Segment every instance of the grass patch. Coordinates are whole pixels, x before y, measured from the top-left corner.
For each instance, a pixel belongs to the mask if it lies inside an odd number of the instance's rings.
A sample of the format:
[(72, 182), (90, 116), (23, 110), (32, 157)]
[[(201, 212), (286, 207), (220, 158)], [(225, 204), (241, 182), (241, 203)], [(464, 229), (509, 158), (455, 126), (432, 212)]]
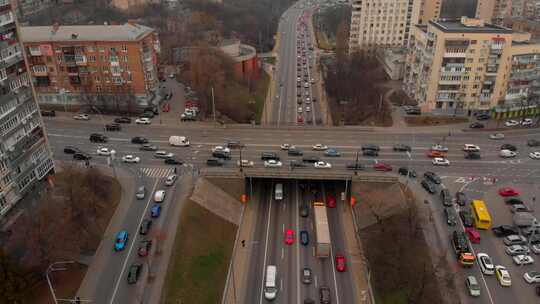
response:
[(334, 51), (335, 49), (335, 44), (330, 43), (325, 33), (324, 32), (316, 31), (315, 34), (317, 42), (318, 48), (321, 49), (328, 51)]
[(406, 116), (405, 121), (408, 125), (413, 126), (428, 126), (443, 125), (463, 123), (468, 123), (469, 119), (465, 117), (443, 116)]
[(276, 57), (266, 57), (262, 59), (264, 60), (263, 61), (266, 63), (274, 65), (276, 64)]
[(220, 303), (226, 279), (228, 268), (237, 227), (193, 202), (189, 200), (183, 210), (174, 245), (174, 249), (169, 264), (162, 296), (161, 303), (166, 304), (187, 303), (210, 304)]

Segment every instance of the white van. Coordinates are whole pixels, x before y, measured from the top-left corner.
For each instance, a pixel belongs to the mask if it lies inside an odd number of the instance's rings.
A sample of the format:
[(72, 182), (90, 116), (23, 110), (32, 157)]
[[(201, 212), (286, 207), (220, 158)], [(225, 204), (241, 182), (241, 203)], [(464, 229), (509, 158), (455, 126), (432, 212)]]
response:
[(505, 149), (504, 149), (500, 151), (500, 157), (507, 158), (512, 158), (517, 156), (517, 153), (513, 151)]
[(283, 184), (279, 183), (278, 182), (275, 186), (275, 200), (282, 200), (283, 198)]
[(165, 191), (163, 190), (157, 190), (154, 195), (154, 199), (155, 203), (162, 203), (164, 201), (165, 195)]
[(277, 267), (274, 265), (268, 265), (266, 270), (266, 274), (264, 292), (265, 299), (269, 300), (273, 300), (276, 298), (277, 294), (277, 288), (276, 284), (277, 278)]
[(169, 144), (172, 146), (181, 146), (185, 147), (190, 145), (190, 143), (188, 139), (184, 136), (170, 136), (169, 140)]

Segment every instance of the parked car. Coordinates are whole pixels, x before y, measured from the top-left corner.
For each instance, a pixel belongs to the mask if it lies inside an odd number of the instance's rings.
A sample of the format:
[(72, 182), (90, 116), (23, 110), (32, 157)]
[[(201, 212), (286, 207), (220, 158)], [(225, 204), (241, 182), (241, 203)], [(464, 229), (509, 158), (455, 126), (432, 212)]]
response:
[(479, 284), (475, 276), (471, 275), (467, 276), (465, 283), (468, 290), (470, 296), (477, 297), (479, 297), (481, 293), (480, 285)]
[(151, 228), (152, 224), (152, 220), (148, 219), (144, 219), (139, 229), (139, 234), (143, 235), (147, 235)]
[(457, 217), (455, 209), (451, 207), (445, 207), (443, 211), (446, 219), (447, 224), (450, 226), (455, 226), (457, 223)]
[(433, 183), (428, 180), (424, 179), (423, 181), (422, 179), (421, 185), (428, 193), (433, 194), (436, 192), (436, 187)]
[(513, 255), (513, 260), (516, 265), (525, 265), (532, 264), (534, 263), (534, 259), (529, 255), (515, 255), (514, 257)]
[(137, 283), (139, 277), (142, 271), (142, 264), (138, 263), (136, 263), (131, 265), (128, 271), (128, 274), (127, 278), (128, 284), (133, 284)]
[(483, 274), (488, 275), (493, 275), (495, 271), (495, 267), (491, 259), (488, 254), (484, 253), (478, 253), (477, 256), (478, 263), (480, 267)]
[(496, 265), (498, 266), (495, 266), (495, 270), (496, 276), (501, 286), (506, 287), (512, 286), (511, 285), (511, 279), (510, 274), (506, 268), (506, 267), (500, 265)]
[(523, 245), (527, 243), (527, 239), (524, 236), (515, 234), (517, 235), (510, 235), (506, 236), (503, 240), (503, 242), (506, 246), (517, 245)]
[(523, 245), (512, 245), (507, 247), (506, 247), (505, 251), (508, 255), (512, 256), (519, 255), (527, 254), (531, 251), (530, 250), (527, 246)]
[(120, 230), (116, 235), (115, 239), (115, 243), (114, 247), (115, 251), (120, 251), (124, 250), (127, 244), (129, 237), (129, 233), (125, 230)]
[(428, 171), (424, 173), (424, 178), (427, 179), (436, 184), (441, 184), (441, 180), (439, 176), (435, 173), (430, 171)]
[(457, 191), (455, 195), (456, 203), (461, 206), (465, 206), (468, 201), (468, 199), (465, 193), (461, 191)]
[(472, 215), (470, 211), (468, 210), (460, 210), (459, 213), (460, 217), (462, 220), (464, 226), (467, 227), (473, 227), (474, 223)]
[(519, 234), (519, 229), (516, 227), (508, 225), (503, 225), (499, 226), (493, 227), (491, 229), (495, 236), (500, 237), (505, 237), (511, 235), (515, 235)]

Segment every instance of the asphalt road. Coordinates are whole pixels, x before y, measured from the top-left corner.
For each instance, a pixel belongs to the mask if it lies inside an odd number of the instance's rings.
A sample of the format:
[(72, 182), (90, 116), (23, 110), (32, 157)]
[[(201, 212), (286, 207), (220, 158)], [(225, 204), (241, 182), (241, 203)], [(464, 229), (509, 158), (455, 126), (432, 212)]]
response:
[[(273, 101), (271, 122), (276, 125), (289, 125), (298, 124), (313, 125), (320, 124), (320, 107), (318, 102), (308, 103), (307, 98), (320, 100), (320, 95), (316, 86), (311, 83), (311, 78), (318, 79), (315, 64), (316, 61), (314, 52), (309, 50), (309, 45), (314, 45), (314, 35), (311, 31), (311, 27), (302, 25), (307, 25), (310, 20), (311, 9), (301, 9), (292, 7), (284, 13), (278, 28), (280, 39), (275, 81), (275, 87), (276, 97)], [(297, 99), (302, 100), (302, 103), (297, 103)], [(305, 76), (309, 87), (305, 87), (306, 81)], [(298, 78), (301, 85), (297, 86)]]
[[(323, 259), (314, 256), (314, 249), (315, 235), (311, 204), (315, 201), (325, 201), (327, 194), (336, 196), (338, 187), (332, 183), (327, 185), (319, 182), (313, 184), (302, 189), (297, 181), (279, 181), (257, 181), (255, 187), (255, 199), (258, 204), (256, 225), (253, 241), (249, 245), (251, 249), (250, 266), (246, 299), (246, 303), (299, 303), (308, 298), (318, 300), (320, 286), (329, 286), (333, 303), (355, 303), (352, 286), (352, 280), (349, 272), (338, 273), (335, 269), (334, 258), (336, 253), (341, 253), (345, 251), (340, 222), (339, 218), (343, 211), (343, 205), (338, 204), (338, 208), (328, 210), (328, 215), (332, 244), (332, 252), (331, 257)], [(277, 284), (279, 289), (276, 300), (271, 301), (265, 300), (263, 292), (266, 266), (275, 264), (278, 274)], [(313, 279), (312, 284), (302, 284), (301, 273), (304, 267), (312, 269)], [(280, 201), (275, 201), (273, 189), (276, 183), (284, 183), (284, 198)], [(284, 236), (287, 229), (295, 230), (295, 242), (291, 245), (284, 244)], [(310, 204), (310, 214), (307, 218), (299, 217), (299, 209), (302, 204)], [(303, 230), (308, 232), (310, 240), (307, 246), (300, 244), (299, 235)], [(318, 189), (318, 195), (313, 194), (312, 189)]]

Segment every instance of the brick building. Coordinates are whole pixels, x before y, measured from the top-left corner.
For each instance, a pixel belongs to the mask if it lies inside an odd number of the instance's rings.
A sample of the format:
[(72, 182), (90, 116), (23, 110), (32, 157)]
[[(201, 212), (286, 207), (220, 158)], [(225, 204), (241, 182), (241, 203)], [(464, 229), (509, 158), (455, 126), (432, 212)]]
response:
[(123, 104), (143, 106), (156, 102), (156, 95), (159, 85), (157, 70), (157, 56), (160, 51), (160, 46), (157, 34), (152, 28), (129, 22), (123, 25), (46, 26), (22, 27), (21, 32), (23, 42), (27, 51), (29, 64), (39, 103), (53, 105), (78, 105), (90, 103), (95, 106), (105, 108), (110, 107), (113, 100), (118, 103), (118, 96), (124, 96)]
[(222, 51), (232, 59), (235, 63), (234, 67), (236, 75), (240, 77), (247, 78), (258, 79), (260, 75), (260, 67), (261, 65), (255, 48), (251, 46), (243, 44), (238, 40), (225, 40), (220, 43), (219, 48)]

